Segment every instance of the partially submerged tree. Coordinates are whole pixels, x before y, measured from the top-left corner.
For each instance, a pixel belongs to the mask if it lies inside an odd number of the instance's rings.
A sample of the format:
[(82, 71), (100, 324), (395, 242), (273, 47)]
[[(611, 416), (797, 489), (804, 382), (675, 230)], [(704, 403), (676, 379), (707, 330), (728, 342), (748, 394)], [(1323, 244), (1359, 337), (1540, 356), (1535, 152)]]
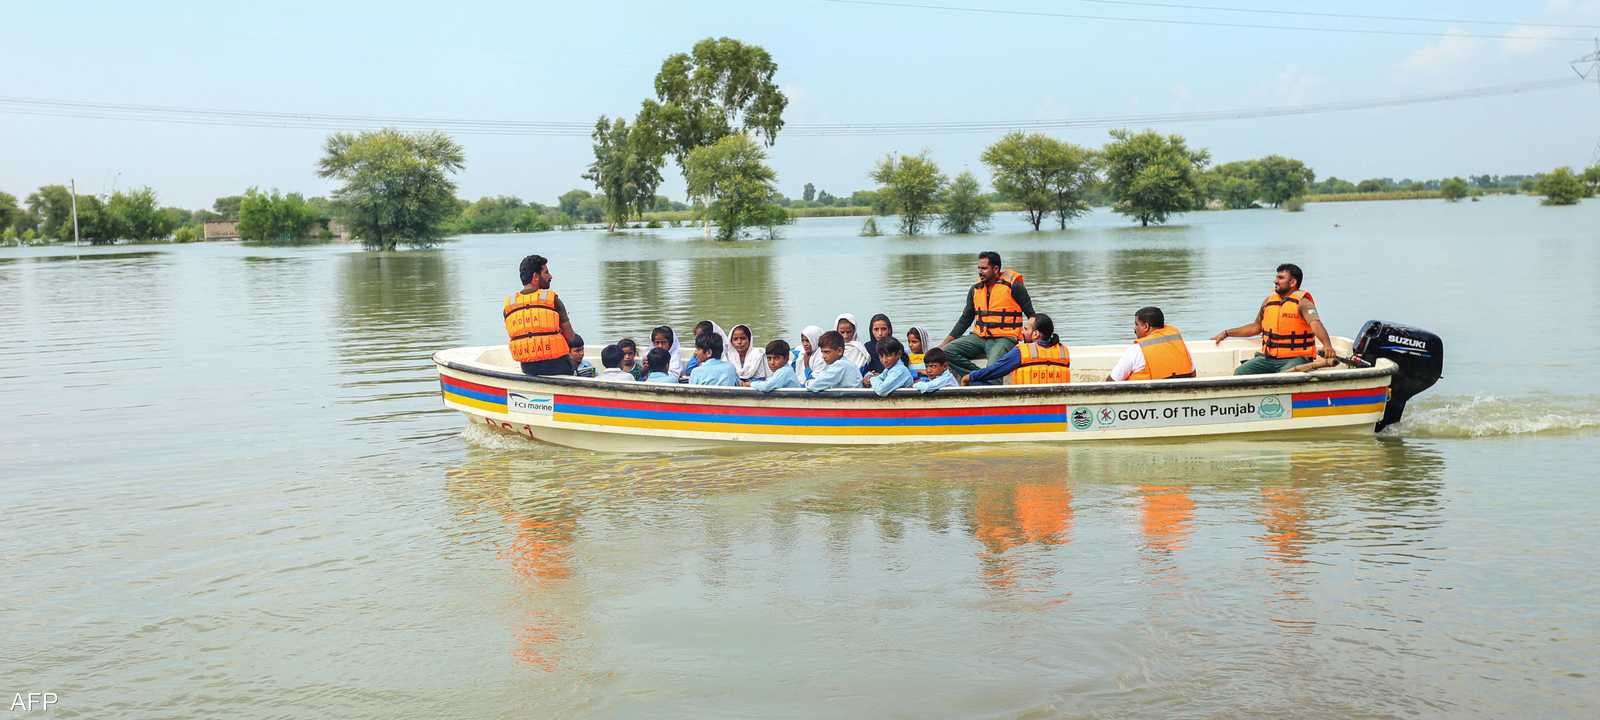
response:
[(984, 150), (981, 159), (991, 169), (995, 190), (1002, 199), (1020, 205), (1028, 222), (1038, 231), (1046, 214), (1054, 213), (1063, 230), (1069, 220), (1088, 211), (1088, 193), (1096, 178), (1095, 151), (1038, 134), (1018, 131), (1005, 136)]
[(919, 234), (936, 208), (939, 197), (948, 181), (925, 151), (916, 155), (888, 156), (879, 162), (869, 177), (881, 185), (877, 192), (880, 199), (886, 199), (890, 211), (900, 214), (900, 231), (907, 236)]
[(419, 247), (428, 247), (442, 237), (444, 224), (460, 210), (455, 197), (456, 186), (450, 176), (464, 168), (464, 152), (449, 136), (438, 132), (405, 133), (392, 129), (359, 133), (335, 133), (327, 139), (318, 172), (321, 177), (338, 179), (344, 184), (332, 194), (351, 233), (371, 249), (393, 250), (402, 242)]
[(981, 232), (987, 228), (991, 215), (991, 211), (988, 200), (982, 193), (978, 182), (970, 172), (964, 171), (955, 178), (943, 195), (942, 206), (941, 231), (953, 234), (968, 234)]
[(265, 194), (252, 186), (243, 197), (239, 210), (238, 232), (242, 240), (257, 242), (295, 242), (306, 238), (317, 223), (316, 213), (299, 193), (280, 194), (276, 189)]
[(1201, 201), (1197, 179), (1210, 159), (1206, 150), (1189, 150), (1181, 135), (1162, 136), (1152, 131), (1133, 133), (1125, 129), (1111, 130), (1112, 142), (1103, 147), (1101, 165), (1112, 194), (1114, 210), (1138, 220), (1142, 226), (1164, 222), (1172, 215), (1196, 209)]
[(618, 225), (649, 210), (655, 202), (655, 191), (662, 179), (659, 169), (662, 159), (662, 153), (651, 136), (636, 126), (629, 126), (626, 120), (620, 117), (610, 121), (601, 115), (592, 134), (594, 158), (583, 177), (592, 181), (604, 196), (608, 229), (615, 230)]
[(1315, 173), (1301, 161), (1278, 155), (1270, 155), (1252, 162), (1252, 175), (1263, 200), (1274, 207), (1280, 207), (1291, 198), (1303, 196), (1315, 179)]
[(1458, 177), (1446, 178), (1440, 182), (1440, 190), (1444, 199), (1450, 202), (1458, 202), (1459, 200), (1468, 196), (1469, 190), (1467, 183), (1463, 178)]
[(711, 145), (734, 132), (744, 132), (770, 146), (783, 125), (782, 114), (788, 100), (773, 80), (778, 67), (764, 48), (724, 37), (698, 41), (689, 53), (675, 53), (663, 61), (654, 82), (657, 99), (644, 101), (636, 123), (658, 138), (658, 146), (674, 158), (686, 175), (689, 154), (696, 149)]
[(1569, 205), (1576, 204), (1584, 197), (1585, 191), (1584, 185), (1578, 175), (1574, 174), (1570, 167), (1563, 166), (1539, 176), (1536, 185), (1536, 193), (1545, 196), (1544, 205)]
[(703, 216), (718, 224), (718, 240), (734, 240), (746, 227), (762, 227), (770, 229), (783, 222), (778, 215), (788, 218), (782, 208), (776, 206), (775, 172), (765, 164), (765, 150), (744, 132), (726, 136), (712, 145), (692, 151), (686, 159), (687, 184), (691, 196), (710, 199), (703, 209)]
[(113, 193), (105, 205), (105, 233), (111, 240), (124, 239), (136, 242), (149, 242), (164, 239), (171, 234), (173, 227), (170, 217), (160, 209), (154, 192), (149, 186), (140, 189)]

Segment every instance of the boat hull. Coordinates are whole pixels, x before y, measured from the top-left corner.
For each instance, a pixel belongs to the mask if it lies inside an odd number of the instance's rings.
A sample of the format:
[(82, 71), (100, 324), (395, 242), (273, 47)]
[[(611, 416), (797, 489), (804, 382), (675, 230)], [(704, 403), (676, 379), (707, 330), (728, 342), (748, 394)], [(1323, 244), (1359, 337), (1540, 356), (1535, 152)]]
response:
[(1394, 365), (1385, 362), (1372, 369), (1159, 381), (947, 389), (927, 396), (904, 390), (883, 398), (868, 391), (830, 391), (824, 395), (790, 390), (764, 395), (747, 389), (609, 382), (569, 377), (532, 377), (468, 361), (478, 348), (464, 348), (435, 355), (444, 403), (488, 429), (569, 447), (615, 452), (652, 452), (744, 445), (864, 445), (934, 442), (1067, 442), (1345, 431), (1369, 433), (1383, 415)]

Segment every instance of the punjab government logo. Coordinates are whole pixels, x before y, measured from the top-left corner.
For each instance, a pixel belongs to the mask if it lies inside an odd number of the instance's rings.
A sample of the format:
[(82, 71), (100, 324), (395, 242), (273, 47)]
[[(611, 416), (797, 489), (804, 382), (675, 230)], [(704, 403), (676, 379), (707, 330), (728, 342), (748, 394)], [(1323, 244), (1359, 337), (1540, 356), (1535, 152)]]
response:
[(1114, 408), (1099, 408), (1097, 416), (1097, 422), (1103, 427), (1112, 425), (1115, 421), (1115, 417)]
[(1091, 429), (1093, 421), (1093, 414), (1090, 408), (1084, 407), (1076, 407), (1071, 414), (1071, 424), (1074, 429), (1083, 430)]
[(1284, 408), (1279, 399), (1274, 396), (1267, 396), (1262, 399), (1258, 407), (1258, 416), (1265, 419), (1276, 419), (1284, 416)]

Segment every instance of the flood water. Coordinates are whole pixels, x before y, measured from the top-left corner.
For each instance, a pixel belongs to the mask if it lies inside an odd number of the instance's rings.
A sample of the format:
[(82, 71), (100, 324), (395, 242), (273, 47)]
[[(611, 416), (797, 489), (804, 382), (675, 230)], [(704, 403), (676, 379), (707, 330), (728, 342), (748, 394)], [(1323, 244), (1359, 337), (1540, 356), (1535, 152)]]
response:
[[(1593, 568), (1600, 527), (1593, 463), (1600, 441), (1600, 201), (1547, 209), (1528, 198), (1489, 198), (1480, 203), (1404, 202), (1189, 214), (1176, 226), (1139, 230), (1101, 210), (1064, 232), (1029, 233), (1009, 215), (986, 237), (857, 238), (861, 218), (802, 220), (775, 242), (714, 243), (685, 228), (619, 236), (590, 232), (468, 237), (430, 252), (364, 253), (346, 246), (258, 248), (228, 245), (0, 250), (0, 629), (0, 692), (58, 692), (57, 717), (1468, 717), (1594, 717), (1600, 710), (1600, 583)], [(1437, 331), (1446, 340), (1446, 377), (1385, 435), (1334, 440), (1222, 440), (1051, 446), (959, 444), (650, 455), (598, 455), (483, 434), (441, 404), (429, 353), (450, 346), (504, 342), (499, 306), (525, 253), (550, 256), (556, 285), (592, 351), (624, 334), (643, 339), (653, 324), (751, 323), (759, 343), (846, 311), (949, 331), (980, 249), (1000, 250), (1069, 344), (1126, 341), (1134, 309), (1153, 302), (1193, 339), (1251, 320), (1278, 262), (1298, 261), (1332, 331), (1349, 336), (1368, 318), (1392, 319)]]

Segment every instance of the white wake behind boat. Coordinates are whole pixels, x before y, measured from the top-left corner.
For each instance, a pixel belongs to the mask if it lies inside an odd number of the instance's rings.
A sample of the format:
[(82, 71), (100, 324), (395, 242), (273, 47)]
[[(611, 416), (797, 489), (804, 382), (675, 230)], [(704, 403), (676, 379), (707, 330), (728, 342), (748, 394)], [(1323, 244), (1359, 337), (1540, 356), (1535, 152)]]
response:
[(749, 444), (792, 445), (940, 442), (1058, 442), (1311, 431), (1369, 432), (1398, 420), (1408, 398), (1432, 385), (1442, 370), (1442, 342), (1432, 333), (1373, 320), (1364, 326), (1357, 340), (1334, 338), (1337, 354), (1362, 358), (1369, 367), (1336, 367), (1307, 372), (1233, 377), (1233, 369), (1256, 353), (1260, 342), (1240, 339), (1188, 342), (1198, 377), (1154, 381), (1102, 382), (1126, 345), (1072, 346), (1073, 382), (1064, 384), (947, 388), (926, 396), (906, 389), (881, 398), (868, 389), (826, 391), (786, 390), (768, 394), (742, 388), (616, 382), (565, 376), (526, 376), (504, 345), (452, 348), (434, 354), (444, 404), (487, 428), (568, 447), (617, 452), (648, 452)]

